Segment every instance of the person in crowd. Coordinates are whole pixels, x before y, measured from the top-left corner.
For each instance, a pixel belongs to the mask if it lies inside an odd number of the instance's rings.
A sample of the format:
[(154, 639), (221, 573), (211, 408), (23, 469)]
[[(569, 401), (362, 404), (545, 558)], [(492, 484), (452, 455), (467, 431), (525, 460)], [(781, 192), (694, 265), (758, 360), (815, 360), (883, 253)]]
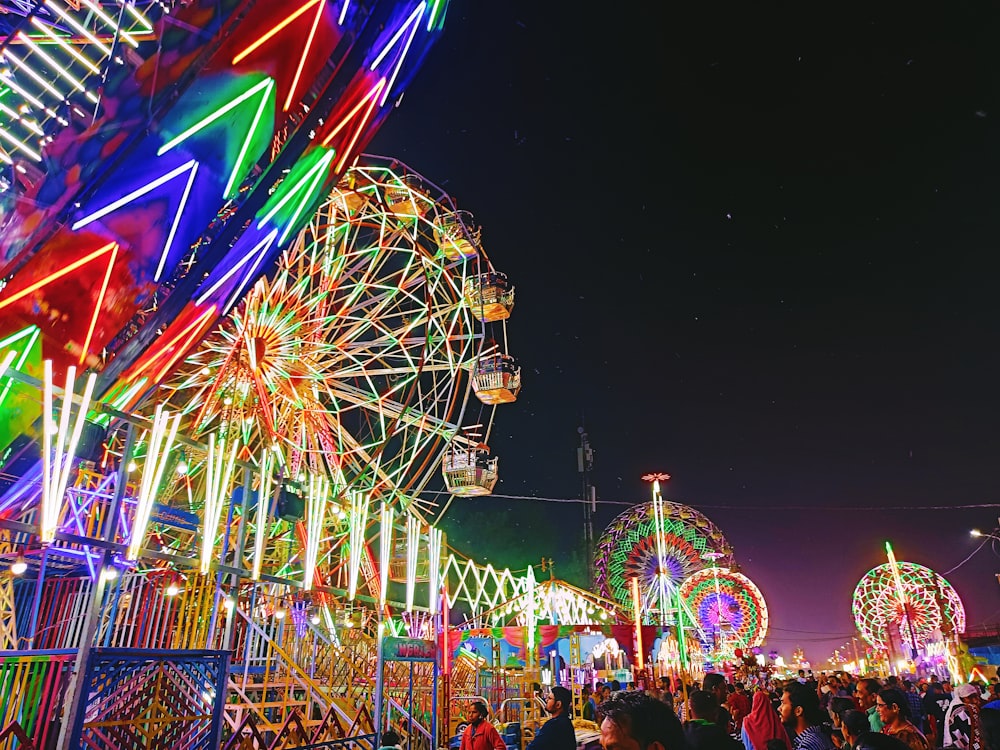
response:
[(589, 721), (596, 721), (597, 715), (597, 704), (591, 690), (590, 685), (584, 685), (581, 690), (583, 707), (582, 708), (582, 718)]
[(534, 738), (527, 746), (527, 750), (576, 750), (576, 740), (574, 728), (572, 722), (572, 694), (570, 690), (562, 686), (555, 686), (548, 692), (545, 708), (550, 717), (547, 721), (540, 726)]
[(468, 723), (461, 740), (460, 750), (506, 750), (506, 745), (496, 729), (487, 719), (488, 711), (486, 704), (481, 701), (475, 701), (468, 710), (466, 716)]
[(742, 682), (735, 682), (733, 691), (728, 695), (727, 702), (727, 707), (732, 718), (732, 731), (737, 734), (741, 733), (743, 719), (749, 714), (751, 707), (751, 700)]
[(941, 683), (932, 677), (922, 700), (920, 714), (916, 716), (911, 716), (912, 723), (925, 732), (933, 747), (933, 739), (943, 731), (944, 715), (951, 700), (945, 696)]
[(943, 747), (953, 747), (959, 750), (981, 750), (982, 744), (979, 718), (982, 706), (981, 690), (974, 684), (962, 684), (953, 690), (953, 700), (946, 712), (941, 734)]
[(380, 750), (400, 750), (401, 736), (391, 729), (382, 733), (381, 738)]
[(781, 704), (781, 718), (786, 727), (790, 728), (794, 734), (792, 741), (793, 750), (835, 750), (833, 743), (822, 729), (823, 714), (820, 708), (816, 690), (797, 682), (793, 682), (784, 687)]
[(660, 694), (660, 700), (666, 704), (673, 710), (674, 708), (674, 696), (671, 687), (671, 681), (669, 677), (665, 676), (661, 676), (659, 679), (661, 693)]
[(845, 711), (855, 709), (855, 703), (853, 699), (843, 696), (838, 695), (831, 700), (827, 709), (831, 724), (831, 739), (836, 747), (841, 748), (845, 743), (842, 725), (842, 715)]
[(872, 678), (866, 678), (858, 681), (855, 693), (859, 705), (861, 710), (865, 711), (869, 719), (871, 730), (875, 732), (881, 732), (883, 724), (876, 707), (878, 692), (882, 689), (878, 681)]
[(887, 688), (880, 691), (877, 698), (876, 707), (883, 725), (882, 732), (894, 737), (904, 743), (912, 750), (932, 750), (932, 746), (924, 735), (910, 720), (910, 712), (908, 702), (902, 692), (895, 688)]
[(601, 743), (603, 750), (688, 750), (683, 728), (675, 714), (664, 704), (642, 693), (633, 692), (616, 694), (600, 706), (601, 726)]
[(993, 709), (984, 707), (980, 711), (980, 729), (983, 746), (982, 750), (1000, 750), (1000, 709)]
[(907, 746), (898, 740), (886, 734), (871, 731), (867, 716), (864, 712), (852, 709), (843, 713), (842, 718), (842, 725), (846, 741), (843, 747), (849, 750), (908, 750)]
[(726, 734), (730, 732), (733, 724), (732, 717), (729, 711), (725, 707), (729, 694), (727, 684), (724, 675), (717, 673), (706, 673), (703, 679), (702, 689), (705, 692), (711, 693), (715, 696), (718, 706), (717, 716), (716, 721)]
[(689, 697), (689, 719), (684, 726), (685, 734), (690, 750), (742, 750), (740, 744), (730, 737), (726, 731), (717, 723), (717, 715), (720, 707), (715, 694), (699, 690), (695, 690)]
[(763, 691), (757, 691), (753, 697), (751, 710), (744, 719), (741, 734), (741, 738), (746, 750), (769, 750), (771, 741), (781, 742), (781, 750), (791, 750), (791, 743), (785, 728), (767, 693)]

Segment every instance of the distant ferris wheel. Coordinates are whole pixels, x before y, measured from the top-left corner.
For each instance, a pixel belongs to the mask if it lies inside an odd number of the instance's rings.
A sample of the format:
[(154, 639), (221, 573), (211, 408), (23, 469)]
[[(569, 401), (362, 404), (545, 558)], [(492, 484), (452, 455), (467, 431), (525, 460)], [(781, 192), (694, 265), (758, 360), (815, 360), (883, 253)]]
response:
[[(633, 506), (612, 521), (599, 539), (595, 554), (595, 586), (602, 595), (614, 600), (627, 610), (632, 610), (631, 579), (638, 578), (641, 599), (651, 608), (658, 607), (658, 592), (661, 582), (661, 575), (675, 592), (687, 578), (710, 565), (714, 558), (720, 567), (730, 567), (735, 564), (732, 549), (722, 532), (710, 519), (691, 507), (662, 500), (662, 526), (657, 520), (656, 500)], [(662, 564), (659, 547), (662, 540)]]

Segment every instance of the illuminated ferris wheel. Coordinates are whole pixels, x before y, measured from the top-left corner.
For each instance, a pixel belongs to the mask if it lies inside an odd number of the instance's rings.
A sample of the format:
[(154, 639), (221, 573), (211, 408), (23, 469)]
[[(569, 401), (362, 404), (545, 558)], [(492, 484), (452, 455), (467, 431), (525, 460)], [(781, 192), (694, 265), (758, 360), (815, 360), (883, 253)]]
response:
[(713, 567), (700, 570), (684, 581), (679, 592), (694, 617), (705, 642), (710, 647), (714, 646), (717, 652), (731, 658), (736, 648), (746, 650), (762, 644), (768, 628), (768, 609), (763, 596), (758, 587), (746, 576), (734, 569)]
[[(272, 449), (290, 479), (313, 472), (331, 475), (345, 487), (364, 488), (382, 499), (419, 512), (433, 504), (417, 497), (439, 470), (442, 451), (457, 438), (472, 394), (473, 380), (483, 361), (498, 355), (486, 342), (491, 335), (475, 306), (481, 276), (497, 277), (478, 242), (478, 233), (467, 213), (456, 211), (449, 196), (397, 161), (366, 156), (340, 183), (293, 244), (281, 254), (276, 273), (257, 282), (219, 328), (193, 353), (166, 386), (171, 404), (185, 413), (192, 437), (221, 432), (239, 440), (253, 457)], [(489, 426), (492, 403), (475, 403), (473, 420)]]

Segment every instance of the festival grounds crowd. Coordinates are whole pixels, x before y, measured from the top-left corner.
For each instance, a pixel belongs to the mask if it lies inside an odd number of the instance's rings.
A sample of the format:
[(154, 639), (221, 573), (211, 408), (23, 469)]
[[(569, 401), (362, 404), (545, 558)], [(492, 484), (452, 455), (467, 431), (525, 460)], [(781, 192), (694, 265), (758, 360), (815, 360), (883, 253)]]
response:
[(946, 747), (958, 750), (1000, 750), (1000, 680), (953, 685), (934, 677), (914, 682), (893, 676), (883, 679), (853, 677), (845, 673), (813, 675), (800, 671), (797, 679), (772, 682), (749, 690), (739, 682), (729, 683), (722, 674), (707, 673), (701, 685), (672, 685), (668, 677), (647, 690), (623, 689), (616, 683), (599, 684), (594, 692), (585, 687), (583, 717), (600, 723), (603, 750), (935, 750)]

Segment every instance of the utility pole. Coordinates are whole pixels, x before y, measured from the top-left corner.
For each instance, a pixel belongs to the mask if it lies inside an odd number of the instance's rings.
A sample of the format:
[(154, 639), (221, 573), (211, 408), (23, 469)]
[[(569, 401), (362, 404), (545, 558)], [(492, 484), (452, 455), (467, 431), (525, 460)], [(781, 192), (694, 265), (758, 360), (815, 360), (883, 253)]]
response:
[(584, 547), (589, 581), (593, 586), (594, 576), (593, 556), (594, 550), (593, 514), (596, 510), (596, 489), (591, 483), (590, 475), (593, 469), (593, 463), (594, 453), (590, 445), (585, 427), (581, 426), (577, 429), (580, 436), (580, 445), (577, 449), (577, 457), (578, 471), (581, 476), (582, 499), (584, 510)]

